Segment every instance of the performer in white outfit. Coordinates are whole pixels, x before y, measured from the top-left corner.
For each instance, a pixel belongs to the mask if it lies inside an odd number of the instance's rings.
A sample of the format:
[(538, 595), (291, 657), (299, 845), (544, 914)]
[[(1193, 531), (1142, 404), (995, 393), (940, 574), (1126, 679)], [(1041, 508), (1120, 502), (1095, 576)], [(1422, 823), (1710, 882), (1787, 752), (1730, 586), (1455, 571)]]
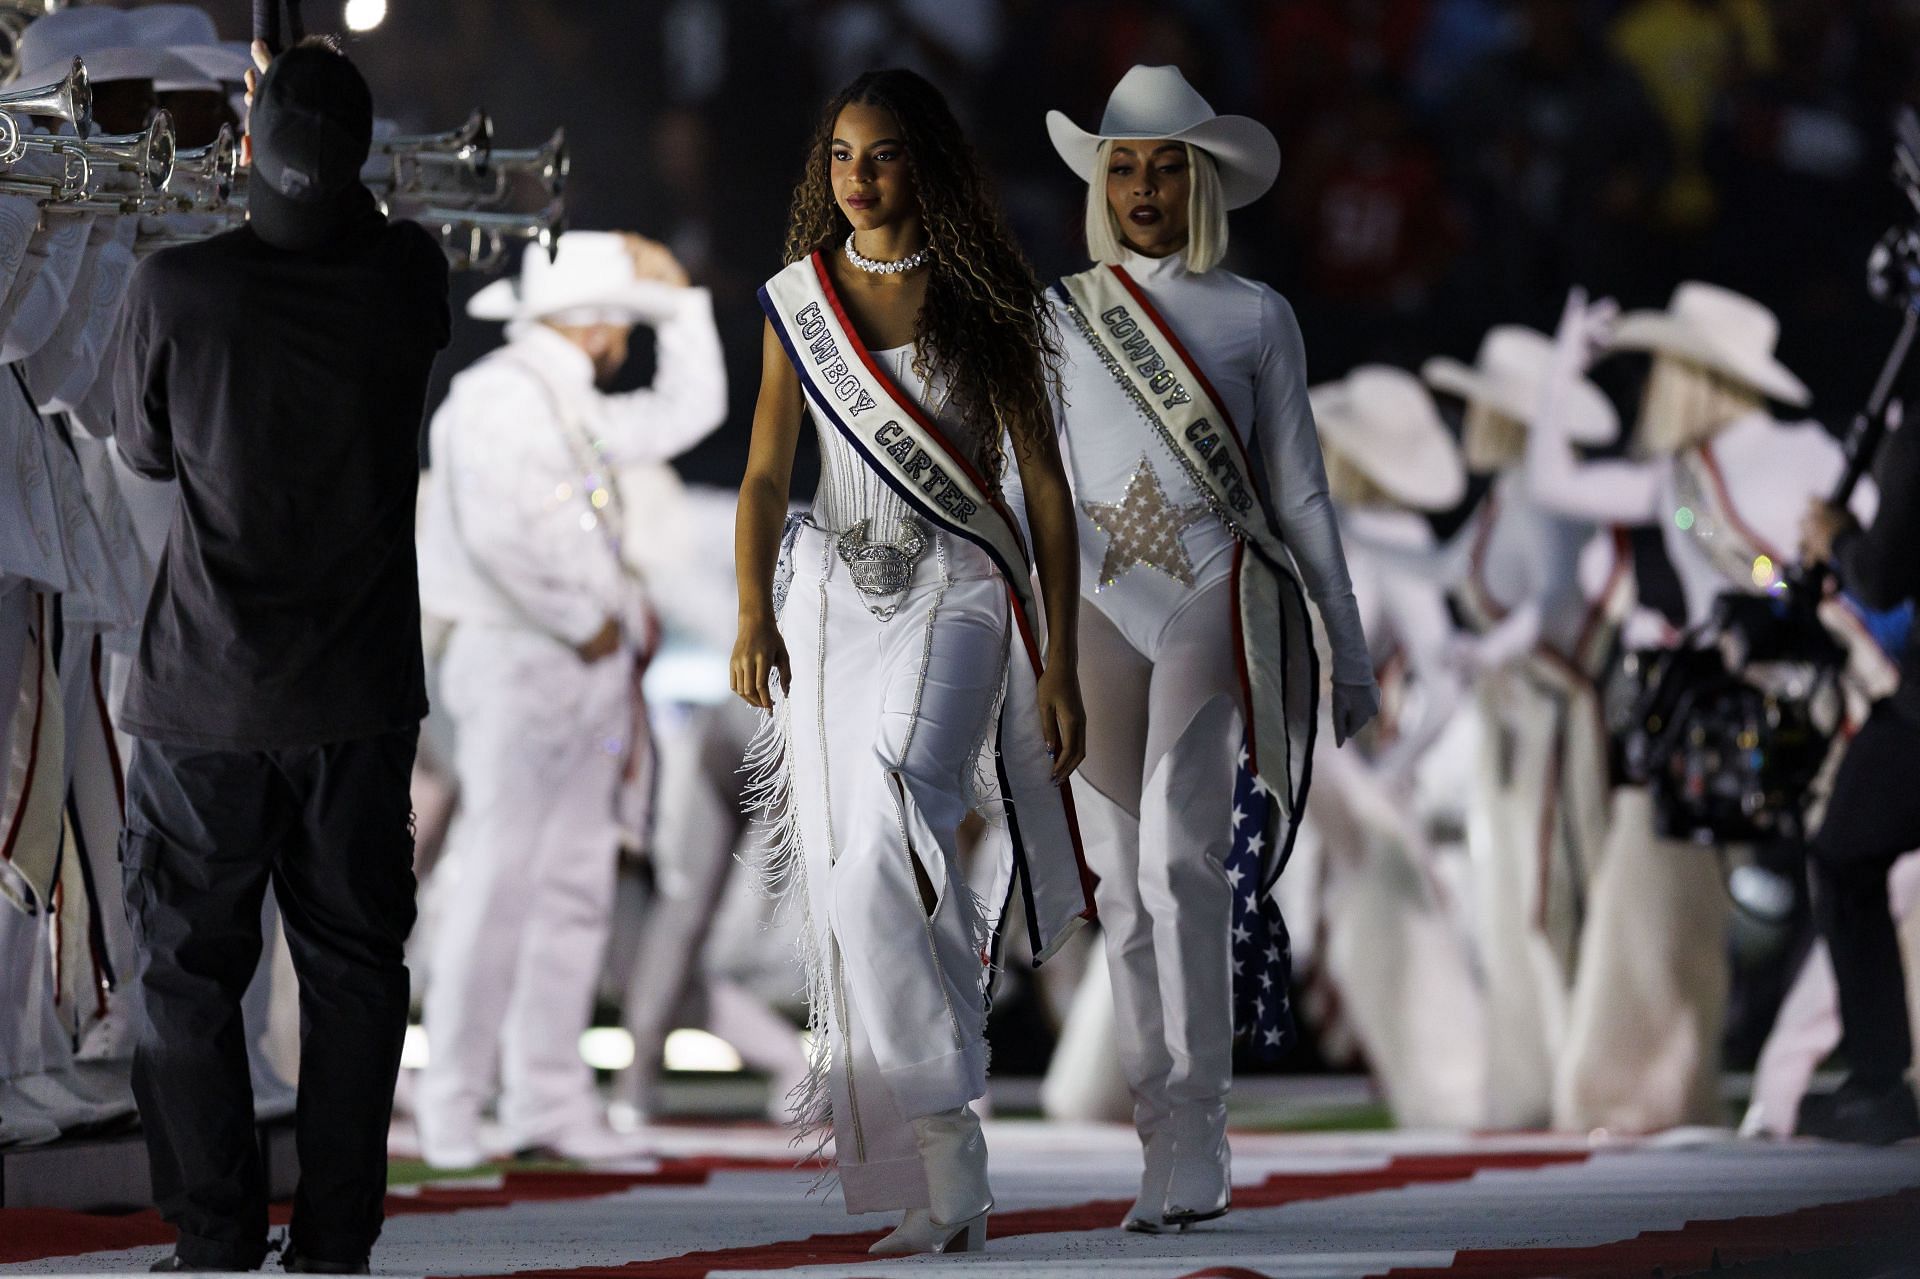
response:
[[(1689, 281), (1678, 287), (1667, 311), (1630, 313), (1613, 324), (1611, 303), (1590, 304), (1576, 289), (1563, 319), (1551, 381), (1528, 439), (1527, 488), (1533, 501), (1570, 519), (1658, 527), (1682, 587), (1689, 624), (1706, 620), (1720, 592), (1771, 590), (1790, 564), (1799, 519), (1811, 498), (1829, 493), (1844, 464), (1839, 444), (1815, 422), (1779, 423), (1766, 410), (1766, 400), (1805, 406), (1807, 388), (1774, 357), (1777, 318), (1757, 302), (1717, 286)], [(1679, 1123), (1723, 1123), (1717, 1071), (1727, 983), (1725, 890), (1719, 861), (1705, 848), (1656, 836), (1647, 790), (1622, 787), (1614, 794), (1605, 851), (1595, 876), (1553, 1099), (1554, 1126), (1573, 1131), (1647, 1132)], [(1571, 446), (1564, 391), (1598, 350), (1647, 351), (1653, 358), (1630, 460), (1582, 461)]]
[[(1136, 1127), (1146, 1152), (1140, 1195), (1122, 1224), (1148, 1232), (1222, 1215), (1231, 1200), (1225, 1113), (1236, 1019), (1269, 1050), (1288, 1040), (1286, 934), (1265, 897), (1286, 858), (1306, 790), (1319, 679), (1302, 579), (1332, 639), (1334, 732), (1342, 742), (1374, 716), (1378, 695), (1311, 418), (1301, 336), (1291, 308), (1273, 289), (1220, 269), (1229, 211), (1261, 196), (1278, 174), (1278, 143), (1255, 120), (1217, 115), (1172, 67), (1133, 67), (1114, 90), (1097, 134), (1052, 111), (1047, 124), (1057, 150), (1089, 188), (1085, 228), (1096, 266), (1053, 289), (1066, 350), (1060, 429), (1074, 484), (1083, 560), (1082, 658), (1101, 676), (1102, 694), (1090, 707), (1088, 763), (1079, 789)], [(1230, 865), (1237, 838), (1252, 861)]]
[[(498, 1066), (500, 1118), (513, 1148), (544, 1147), (573, 1158), (604, 1158), (632, 1152), (608, 1130), (576, 1042), (587, 1025), (604, 945), (622, 830), (616, 800), (635, 750), (634, 684), (654, 626), (640, 581), (620, 553), (624, 514), (615, 468), (676, 456), (709, 434), (724, 420), (726, 381), (708, 293), (693, 287), (664, 247), (631, 235), (574, 231), (562, 237), (556, 260), (529, 252), (518, 282), (500, 281), (474, 297), (470, 314), (509, 321), (508, 344), (457, 377), (429, 430), (435, 481), (423, 507), (420, 538), (423, 609), (453, 623), (441, 666), (441, 696), (456, 728), (455, 761), (463, 802), (437, 873), (446, 876), (424, 1010), (431, 1057), (415, 1096), (424, 1155), (437, 1166), (464, 1166), (480, 1161), (479, 1120)], [(596, 389), (625, 362), (629, 329), (638, 321), (656, 326), (659, 373), (651, 387), (618, 396)]]
[[(773, 714), (752, 758), (777, 825), (772, 866), (801, 912), (817, 1060), (797, 1121), (830, 1130), (848, 1211), (906, 1210), (901, 1225), (875, 1252), (957, 1251), (981, 1248), (991, 1199), (982, 1134), (969, 1104), (986, 1093), (985, 995), (997, 924), (1014, 899), (1024, 906), (1036, 958), (1052, 955), (1091, 910), (1065, 779), (1081, 758), (1083, 714), (1075, 675), (1077, 567), (1071, 499), (1049, 427), (1047, 361), (1056, 349), (1039, 286), (989, 199), (985, 179), (940, 94), (914, 73), (892, 69), (857, 77), (823, 113), (793, 207), (786, 266), (760, 293), (768, 318), (761, 389), (736, 533), (741, 623), (730, 669), (734, 691)], [(783, 523), (803, 405), (812, 408), (825, 465), (811, 515)], [(1023, 480), (1047, 631), (1042, 638), (1021, 528), (999, 494), (1008, 440)], [(990, 818), (983, 875), (970, 883), (958, 858), (957, 830), (970, 810)]]
[[(1337, 751), (1321, 737), (1297, 864), (1282, 883), (1306, 878), (1302, 920), (1314, 920), (1312, 959), (1330, 986), (1398, 1123), (1414, 1127), (1474, 1127), (1481, 1121), (1485, 1067), (1481, 997), (1468, 944), (1465, 914), (1413, 813), (1413, 769), (1453, 719), (1462, 699), (1456, 632), (1447, 611), (1445, 581), (1410, 557), (1431, 556), (1435, 537), (1425, 512), (1452, 510), (1466, 494), (1461, 454), (1426, 387), (1412, 373), (1370, 364), (1309, 392), (1348, 566), (1383, 701), (1383, 712), (1355, 749)], [(1304, 894), (1290, 893), (1284, 904), (1291, 908)]]
[[(88, 391), (111, 380), (100, 375), (132, 269), (135, 219), (122, 217), (44, 218), (28, 199), (4, 198), (9, 290), (0, 359), (10, 365), (0, 403), (0, 435), (11, 437), (9, 477), (21, 488), (0, 556), (0, 687), (7, 723), (0, 726), (0, 748), (7, 760), (7, 793), (0, 828), (8, 868), (0, 871), (0, 892), (29, 914), (0, 911), (0, 934), (30, 928), (39, 940), (15, 967), (28, 1006), (0, 1013), (0, 1079), (0, 1114), (8, 1115), (0, 1141), (24, 1124), (74, 1128), (132, 1113), (123, 1070), (81, 1075), (71, 1066), (76, 1043), (87, 1058), (130, 1055), (133, 946), (123, 905), (117, 844), (121, 822), (121, 756), (108, 713), (104, 644), (135, 631), (146, 592), (140, 554), (108, 462), (110, 415), (77, 411)], [(21, 39), (16, 89), (62, 79), (77, 55), (86, 57), (93, 81), (136, 103), (155, 76), (179, 69), (146, 15), (101, 9), (58, 13), (36, 20)], [(118, 132), (146, 124), (137, 113), (100, 123)], [(30, 155), (13, 167), (24, 172), (58, 162)]]
[[(1473, 366), (1438, 357), (1422, 367), (1428, 385), (1465, 403), (1464, 448), (1469, 469), (1494, 476), (1491, 490), (1453, 542), (1448, 575), (1460, 613), (1477, 637), (1456, 663), (1475, 677), (1475, 704), (1482, 729), (1467, 824), (1478, 948), (1486, 988), (1486, 1090), (1481, 1124), (1499, 1129), (1546, 1126), (1588, 894), (1603, 846), (1609, 777), (1598, 681), (1633, 597), (1632, 567), (1626, 543), (1591, 520), (1565, 517), (1530, 500), (1523, 467), (1527, 430), (1553, 361), (1553, 340), (1524, 326), (1496, 326), (1485, 336)], [(1582, 379), (1567, 389), (1562, 418), (1571, 437), (1586, 446), (1607, 443), (1618, 434), (1618, 417), (1599, 388)]]

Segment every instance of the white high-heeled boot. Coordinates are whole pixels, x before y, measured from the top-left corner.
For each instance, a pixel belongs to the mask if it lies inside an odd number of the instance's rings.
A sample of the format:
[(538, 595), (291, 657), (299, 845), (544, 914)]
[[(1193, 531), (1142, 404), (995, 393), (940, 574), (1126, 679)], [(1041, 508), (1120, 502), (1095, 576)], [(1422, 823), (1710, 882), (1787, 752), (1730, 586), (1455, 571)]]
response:
[(1174, 1144), (1172, 1125), (1164, 1119), (1152, 1132), (1143, 1135), (1143, 1170), (1138, 1197), (1123, 1219), (1121, 1228), (1130, 1232), (1155, 1234), (1186, 1230), (1186, 1223), (1171, 1223), (1165, 1219), (1165, 1208), (1174, 1159)]
[(966, 1106), (912, 1120), (912, 1125), (927, 1177), (929, 1192), (929, 1208), (908, 1210), (900, 1226), (870, 1248), (871, 1253), (881, 1255), (982, 1251), (985, 1243), (987, 1219), (993, 1203), (987, 1175), (987, 1150), (977, 1116)]
[(1174, 1140), (1173, 1162), (1167, 1189), (1163, 1217), (1168, 1224), (1182, 1226), (1219, 1217), (1227, 1212), (1231, 1204), (1230, 1155), (1226, 1132), (1226, 1109), (1224, 1101), (1207, 1103), (1191, 1103), (1177, 1107), (1168, 1125), (1172, 1129)]

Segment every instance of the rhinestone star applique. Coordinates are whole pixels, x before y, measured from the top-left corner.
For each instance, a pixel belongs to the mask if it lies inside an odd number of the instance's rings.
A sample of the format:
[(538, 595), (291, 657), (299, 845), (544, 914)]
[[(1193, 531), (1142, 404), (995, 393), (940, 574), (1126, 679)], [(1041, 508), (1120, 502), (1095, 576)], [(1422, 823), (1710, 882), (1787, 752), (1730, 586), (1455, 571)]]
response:
[(1120, 575), (1136, 564), (1152, 567), (1190, 588), (1194, 583), (1193, 567), (1180, 536), (1186, 528), (1212, 516), (1204, 501), (1184, 506), (1172, 504), (1149, 460), (1143, 456), (1119, 503), (1085, 502), (1080, 503), (1091, 522), (1109, 538), (1095, 591), (1113, 585)]

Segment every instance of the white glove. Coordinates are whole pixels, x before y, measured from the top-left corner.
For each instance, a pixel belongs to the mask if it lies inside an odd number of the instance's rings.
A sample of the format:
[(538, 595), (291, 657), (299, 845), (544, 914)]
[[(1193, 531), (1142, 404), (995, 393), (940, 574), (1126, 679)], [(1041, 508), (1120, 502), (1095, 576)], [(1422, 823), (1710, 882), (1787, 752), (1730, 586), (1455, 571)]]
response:
[(1370, 722), (1379, 711), (1380, 701), (1377, 683), (1370, 680), (1364, 684), (1334, 681), (1332, 688), (1332, 716), (1337, 746), (1341, 746)]
[(1571, 379), (1585, 374), (1610, 347), (1619, 310), (1617, 302), (1609, 297), (1590, 300), (1583, 286), (1575, 285), (1570, 290), (1555, 337), (1555, 360), (1553, 368), (1556, 379)]

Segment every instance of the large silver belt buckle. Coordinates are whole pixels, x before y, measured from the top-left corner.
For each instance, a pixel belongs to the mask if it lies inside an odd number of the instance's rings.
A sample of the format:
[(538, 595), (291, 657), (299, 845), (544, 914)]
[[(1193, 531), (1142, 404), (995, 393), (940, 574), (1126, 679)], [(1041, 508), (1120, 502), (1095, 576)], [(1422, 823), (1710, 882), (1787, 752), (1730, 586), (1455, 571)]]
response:
[(910, 585), (914, 569), (931, 545), (931, 536), (925, 526), (908, 516), (902, 519), (900, 539), (893, 542), (870, 541), (865, 537), (868, 521), (862, 520), (839, 536), (837, 554), (847, 566), (854, 586), (864, 594), (878, 598), (902, 595)]

